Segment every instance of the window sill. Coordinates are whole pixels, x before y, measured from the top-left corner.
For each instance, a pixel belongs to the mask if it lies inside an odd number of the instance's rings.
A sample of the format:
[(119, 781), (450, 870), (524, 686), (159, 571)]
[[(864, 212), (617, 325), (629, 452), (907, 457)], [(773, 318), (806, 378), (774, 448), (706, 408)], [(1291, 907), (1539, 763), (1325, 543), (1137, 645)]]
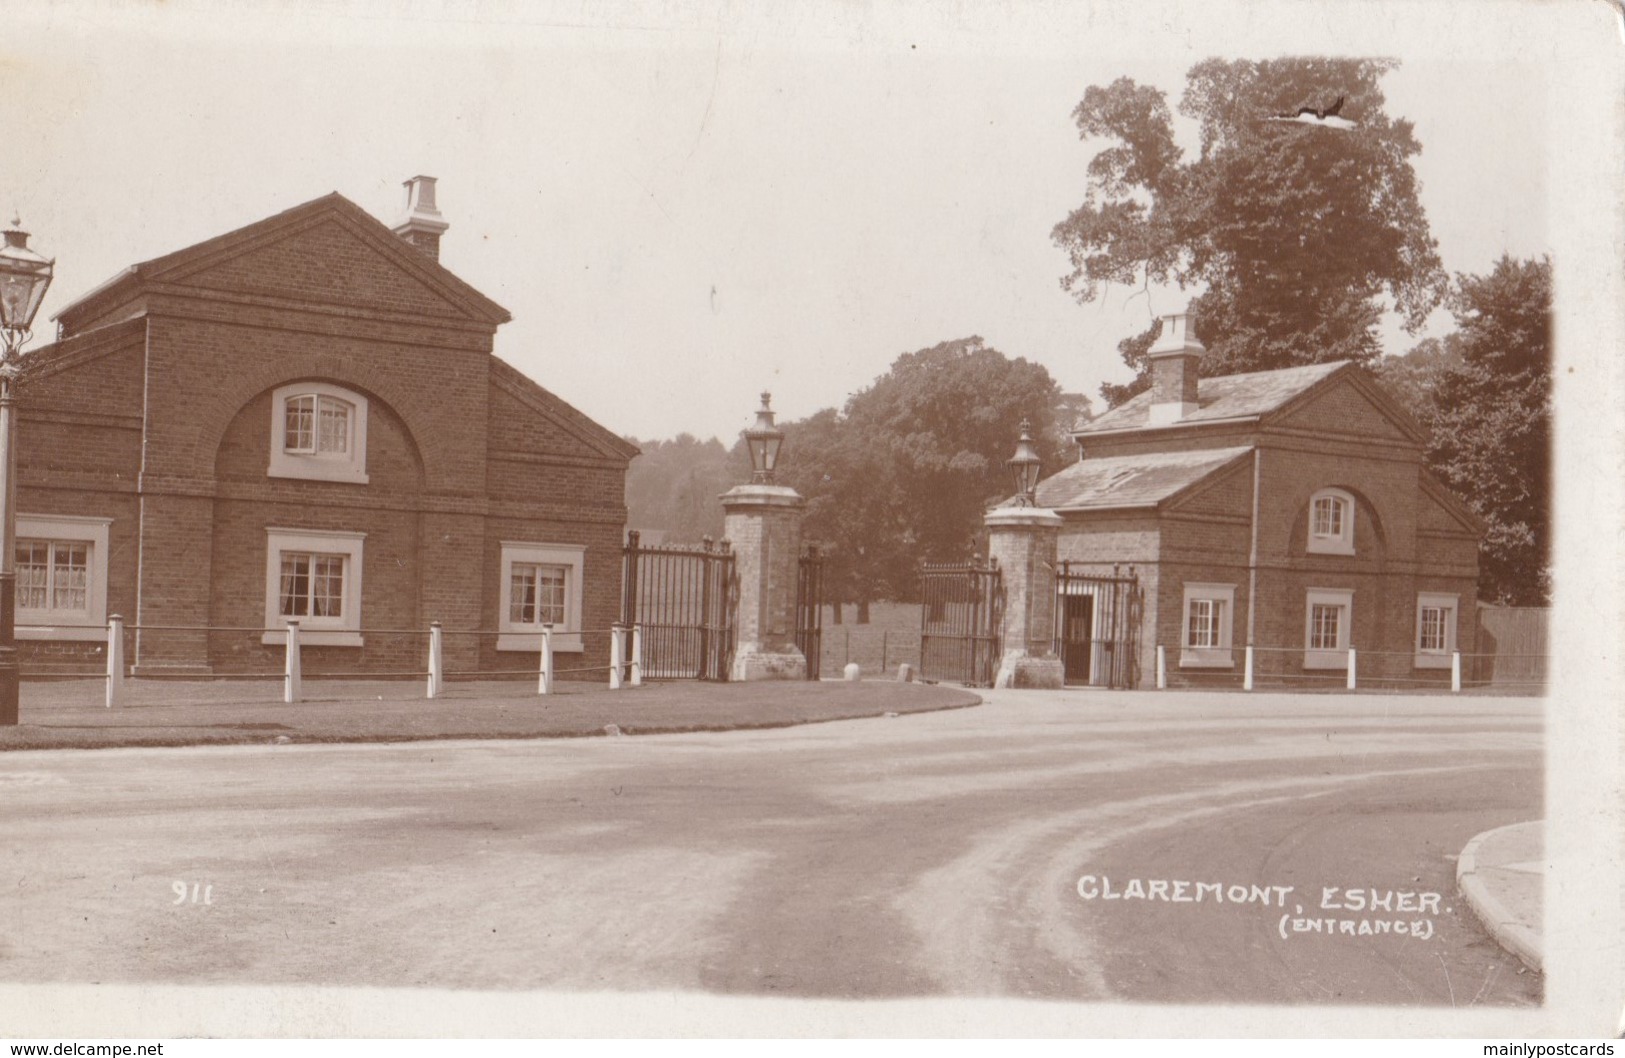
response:
[(285, 456), (274, 461), (268, 466), (267, 475), (273, 478), (312, 480), (351, 484), (366, 485), (369, 479), (366, 471), (346, 461), (330, 461), (305, 457)]
[[(363, 647), (363, 638), (361, 632), (345, 630), (326, 630), (301, 628), (299, 634), (300, 647), (316, 646)], [(262, 645), (283, 646), (286, 640), (286, 632), (281, 630), (267, 630), (262, 635)]]
[(1179, 667), (1184, 668), (1235, 668), (1233, 650), (1226, 648), (1182, 648), (1179, 659)]
[(15, 639), (20, 640), (31, 640), (97, 642), (106, 641), (108, 632), (105, 626), (32, 625), (26, 626), (20, 624), (15, 627)]
[(1346, 670), (1348, 666), (1348, 651), (1344, 650), (1307, 650), (1304, 656), (1303, 669), (1332, 670)]
[(304, 471), (278, 470), (274, 467), (264, 472), (267, 478), (285, 478), (291, 481), (332, 481), (336, 484), (367, 484), (367, 475), (359, 475), (350, 470), (332, 473), (320, 473), (320, 471)]
[(1353, 556), (1356, 552), (1352, 544), (1331, 540), (1323, 541), (1309, 541), (1306, 550), (1308, 554), (1321, 554), (1345, 556)]
[[(542, 637), (540, 633), (528, 633), (506, 632), (498, 635), (496, 649), (500, 652), (517, 652), (540, 653)], [(552, 636), (554, 653), (583, 653), (584, 649), (580, 633), (556, 633)]]
[(1414, 656), (1413, 666), (1419, 669), (1450, 669), (1452, 665), (1452, 658), (1450, 654), (1425, 653), (1419, 653)]

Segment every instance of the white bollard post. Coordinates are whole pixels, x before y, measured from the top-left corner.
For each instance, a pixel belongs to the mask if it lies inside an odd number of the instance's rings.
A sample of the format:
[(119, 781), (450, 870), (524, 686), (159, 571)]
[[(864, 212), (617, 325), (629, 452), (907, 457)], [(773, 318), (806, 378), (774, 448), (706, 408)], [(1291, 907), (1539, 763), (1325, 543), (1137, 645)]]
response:
[(1250, 691), (1254, 690), (1254, 647), (1249, 643), (1244, 650), (1244, 664), (1243, 691)]
[(625, 626), (616, 623), (611, 629), (611, 663), (609, 669), (609, 686), (612, 690), (621, 688), (623, 675), (622, 670), (624, 659), (625, 635)]
[(553, 645), (553, 625), (545, 622), (542, 627), (539, 670), (538, 695), (550, 695), (553, 691), (553, 670), (554, 666)]
[(123, 621), (120, 615), (109, 616), (108, 623), (106, 689), (106, 708), (113, 708), (122, 704), (123, 696), (124, 672)]
[(1451, 692), (1459, 693), (1462, 688), (1462, 676), (1461, 655), (1459, 651), (1453, 651), (1451, 666)]
[(435, 621), (430, 624), (427, 690), (427, 697), (431, 699), (437, 698), (442, 693), (444, 676), (443, 663), (443, 629), (440, 622)]
[(1160, 644), (1156, 648), (1156, 688), (1160, 690), (1166, 689), (1167, 685), (1166, 656), (1166, 647)]
[(642, 685), (643, 639), (641, 624), (634, 624), (631, 629), (631, 642), (630, 685), (636, 687)]
[(301, 697), (301, 675), (299, 635), (299, 621), (290, 619), (287, 624), (285, 651), (285, 665), (284, 702), (290, 704), (299, 702)]
[(1351, 691), (1356, 690), (1357, 686), (1357, 661), (1355, 648), (1351, 646), (1348, 650), (1346, 688)]

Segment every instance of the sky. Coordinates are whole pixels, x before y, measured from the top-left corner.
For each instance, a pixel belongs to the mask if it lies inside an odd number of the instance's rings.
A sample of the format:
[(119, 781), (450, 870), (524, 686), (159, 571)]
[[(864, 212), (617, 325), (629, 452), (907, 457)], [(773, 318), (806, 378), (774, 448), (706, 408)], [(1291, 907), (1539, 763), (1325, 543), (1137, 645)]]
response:
[[(1538, 46), (1509, 57), (1501, 38), (1447, 5), (1389, 4), (1395, 26), (1375, 36), (1327, 17), (1314, 33), (1284, 34), (1293, 21), (1269, 5), (800, 5), (670, 5), (261, 3), (218, 13), (186, 2), (69, 3), (38, 0), (0, 50), (0, 122), (11, 141), (0, 159), (0, 208), (19, 211), (36, 247), (59, 264), (36, 331), (49, 336), (48, 317), (125, 266), (190, 245), (335, 190), (390, 225), (403, 215), (406, 177), (432, 174), (447, 222), (440, 261), (514, 314), (496, 337), (496, 353), (615, 432), (649, 440), (682, 433), (733, 438), (766, 388), (784, 420), (841, 404), (906, 352), (969, 335), (1045, 366), (1065, 391), (1096, 394), (1101, 383), (1128, 378), (1115, 346), (1190, 293), (1116, 290), (1081, 306), (1059, 286), (1068, 262), (1048, 233), (1083, 198), (1086, 165), (1099, 143), (1081, 143), (1069, 115), (1087, 86), (1127, 75), (1179, 97), (1188, 66), (1210, 55), (1260, 57), (1305, 51), (1398, 55), (1403, 65), (1383, 81), (1391, 112), (1416, 122), (1422, 197), (1447, 270), (1482, 273), (1500, 256), (1548, 253), (1547, 68)], [(1387, 351), (1401, 353), (1417, 341), (1390, 321), (1382, 332)], [(1436, 335), (1452, 325), (1442, 311), (1429, 324)], [(1396, 24), (1415, 10), (1415, 33)]]

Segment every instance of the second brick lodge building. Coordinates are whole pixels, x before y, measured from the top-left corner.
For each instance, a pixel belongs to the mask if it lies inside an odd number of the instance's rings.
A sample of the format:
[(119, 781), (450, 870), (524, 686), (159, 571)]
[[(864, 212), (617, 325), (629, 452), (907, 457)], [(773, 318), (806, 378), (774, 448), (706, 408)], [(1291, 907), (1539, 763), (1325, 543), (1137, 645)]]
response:
[(510, 315), (437, 262), (442, 220), (430, 177), (408, 180), (408, 217), (392, 230), (337, 193), (127, 270), (60, 311), (58, 340), (23, 357), (19, 421), (18, 628), (27, 670), (80, 666), (100, 653), (108, 614), (137, 626), (127, 649), (136, 674), (275, 672), (288, 619), (299, 620), (307, 673), (421, 671), (429, 622), (443, 623), (448, 672), (534, 668), (543, 622), (559, 626), (560, 667), (607, 657), (607, 630), (618, 614), (625, 471), (637, 450), (492, 354), (494, 333)]
[[(1453, 652), (1472, 653), (1477, 641), (1477, 551), (1484, 524), (1423, 465), (1424, 430), (1362, 366), (1346, 361), (1199, 379), (1202, 347), (1184, 314), (1163, 318), (1161, 335), (1151, 350), (1152, 389), (1072, 431), (1083, 457), (1039, 484), (1036, 502), (1062, 516), (1057, 553), (1072, 577), (1062, 577), (1056, 617), (1068, 683), (1151, 684), (1160, 645), (1171, 685), (1241, 683), (1245, 647), (1252, 644), (1257, 679), (1288, 686), (1343, 683), (1354, 646), (1359, 680), (1400, 686), (1448, 683)], [(1132, 614), (1117, 605), (1101, 579), (1132, 567), (1139, 586)]]

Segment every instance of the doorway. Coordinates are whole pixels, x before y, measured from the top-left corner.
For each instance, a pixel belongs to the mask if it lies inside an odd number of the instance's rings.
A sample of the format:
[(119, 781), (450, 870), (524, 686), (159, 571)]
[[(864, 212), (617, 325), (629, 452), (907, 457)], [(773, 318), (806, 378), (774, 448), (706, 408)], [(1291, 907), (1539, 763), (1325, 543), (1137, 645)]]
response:
[(1093, 594), (1062, 595), (1063, 607), (1062, 643), (1063, 680), (1066, 685), (1087, 685), (1090, 681), (1093, 648), (1094, 600)]

